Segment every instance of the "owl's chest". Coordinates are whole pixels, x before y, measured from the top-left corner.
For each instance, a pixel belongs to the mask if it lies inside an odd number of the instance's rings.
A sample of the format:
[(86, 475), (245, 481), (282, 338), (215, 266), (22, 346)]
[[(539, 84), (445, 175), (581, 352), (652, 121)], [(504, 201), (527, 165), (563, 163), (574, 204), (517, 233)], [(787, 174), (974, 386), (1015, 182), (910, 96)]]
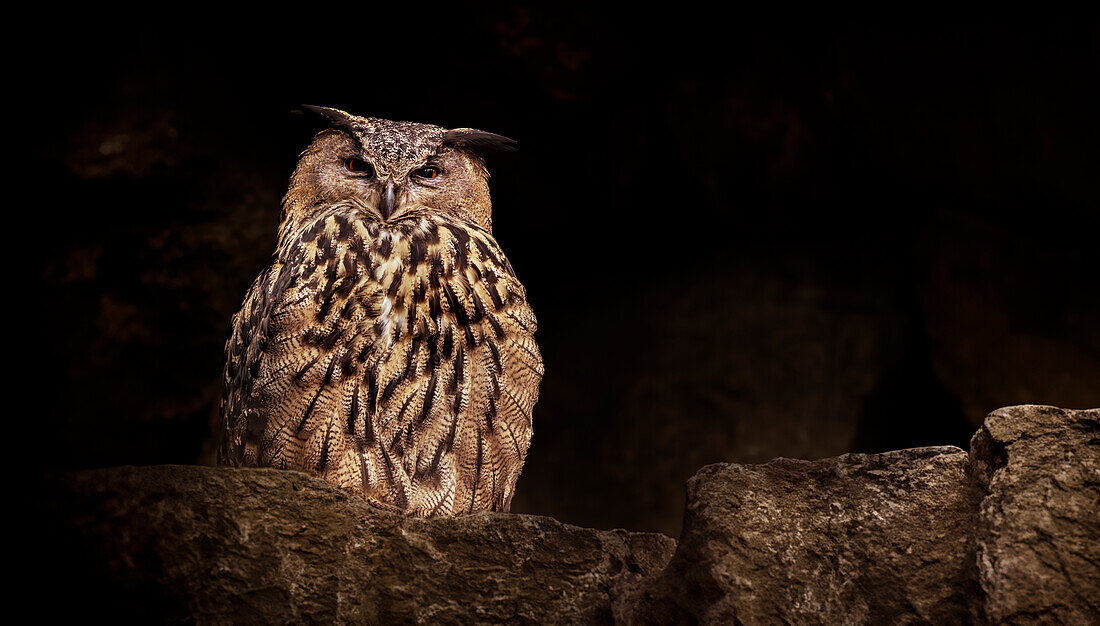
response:
[(294, 316), (310, 327), (300, 331), (331, 343), (336, 336), (345, 341), (369, 341), (374, 350), (391, 346), (404, 338), (438, 336), (449, 327), (476, 341), (490, 312), (502, 309), (510, 298), (516, 295), (507, 285), (511, 273), (489, 234), (465, 226), (426, 218), (389, 228), (338, 214), (327, 217), (302, 234), (297, 253), (299, 294), (286, 301), (301, 303), (310, 313)]
[[(358, 290), (360, 296), (368, 301), (368, 314), (364, 321), (376, 325), (379, 336), (398, 338), (407, 333), (416, 322), (416, 301), (415, 294), (420, 287), (422, 278), (417, 271), (407, 272), (401, 255), (393, 253), (369, 269), (369, 277), (362, 281)], [(398, 248), (406, 243), (400, 234), (393, 238)]]

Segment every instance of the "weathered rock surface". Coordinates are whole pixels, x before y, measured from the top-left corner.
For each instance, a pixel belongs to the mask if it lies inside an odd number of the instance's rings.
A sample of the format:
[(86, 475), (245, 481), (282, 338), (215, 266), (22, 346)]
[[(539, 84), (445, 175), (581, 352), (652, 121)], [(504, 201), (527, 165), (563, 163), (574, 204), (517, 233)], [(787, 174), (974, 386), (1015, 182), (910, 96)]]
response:
[[(296, 472), (174, 466), (143, 467), (127, 467), (70, 474), (46, 482), (54, 525), (76, 535), (51, 539), (67, 547), (51, 574), (65, 590), (93, 585), (93, 605), (76, 609), (86, 617), (103, 613), (173, 621), (272, 623), (294, 622), (597, 623), (610, 621), (609, 590), (613, 584), (660, 570), (670, 557), (676, 542), (662, 535), (586, 529), (565, 525), (551, 518), (522, 515), (487, 514), (419, 521), (376, 510), (324, 482)], [(64, 585), (66, 573), (78, 579)]]
[(85, 619), (99, 615), (205, 622), (676, 623), (1100, 623), (1100, 410), (1076, 411), (1040, 406), (1017, 406), (994, 411), (973, 439), (969, 454), (955, 447), (918, 448), (878, 454), (850, 454), (814, 462), (782, 459), (759, 465), (712, 464), (703, 468), (688, 482), (687, 507), (680, 544), (662, 535), (577, 528), (546, 517), (493, 514), (419, 521), (381, 512), (323, 482), (295, 472), (171, 466), (93, 470), (51, 477), (40, 490), (41, 531), (48, 540), (35, 549), (48, 598), (67, 598), (46, 608)]
[(1050, 623), (1073, 624), (1100, 623), (1100, 409), (1078, 411), (1040, 406), (1012, 406), (991, 413), (971, 443), (971, 457), (977, 478), (989, 492), (982, 502), (976, 532), (979, 578), (983, 591), (985, 615), (996, 623)]
[(781, 459), (762, 465), (707, 465), (689, 483), (684, 529), (676, 552), (666, 571), (635, 584), (615, 599), (615, 617), (625, 623), (705, 622), (710, 623), (958, 623), (1100, 623), (1100, 410), (1076, 411), (1040, 406), (1017, 406), (993, 412), (973, 439), (970, 455), (951, 447), (913, 449), (872, 455), (850, 455), (814, 462)]
[(715, 623), (891, 623), (922, 621), (944, 623), (969, 614), (969, 603), (976, 590), (973, 580), (974, 554), (969, 537), (981, 495), (967, 476), (967, 453), (954, 447), (933, 447), (870, 455), (851, 454), (815, 462), (781, 459), (762, 465), (715, 464), (705, 467), (689, 481), (684, 529), (677, 552), (667, 570), (617, 601), (617, 615), (623, 622), (664, 623), (695, 621)]

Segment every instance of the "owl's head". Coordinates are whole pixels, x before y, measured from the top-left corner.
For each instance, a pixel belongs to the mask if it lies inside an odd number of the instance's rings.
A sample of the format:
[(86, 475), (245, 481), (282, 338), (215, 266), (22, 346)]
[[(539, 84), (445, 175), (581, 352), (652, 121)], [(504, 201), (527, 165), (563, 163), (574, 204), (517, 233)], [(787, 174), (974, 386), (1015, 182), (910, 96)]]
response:
[(447, 129), (433, 125), (360, 117), (332, 108), (309, 106), (305, 108), (326, 118), (333, 127), (319, 133), (300, 157), (284, 202), (284, 227), (300, 223), (328, 207), (339, 205), (354, 205), (368, 218), (385, 223), (394, 223), (431, 214), (453, 214), (472, 221), (491, 231), (491, 206), (487, 172), (480, 154), (489, 150), (515, 150), (515, 142), (502, 136), (473, 129)]

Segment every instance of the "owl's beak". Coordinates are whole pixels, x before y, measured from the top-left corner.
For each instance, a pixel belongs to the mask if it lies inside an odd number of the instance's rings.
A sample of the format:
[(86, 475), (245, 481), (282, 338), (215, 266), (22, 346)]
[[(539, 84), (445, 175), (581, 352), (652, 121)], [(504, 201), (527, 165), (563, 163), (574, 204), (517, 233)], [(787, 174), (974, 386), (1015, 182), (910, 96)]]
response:
[(378, 208), (384, 220), (389, 218), (394, 211), (396, 203), (395, 196), (395, 184), (391, 176), (386, 181), (382, 190)]

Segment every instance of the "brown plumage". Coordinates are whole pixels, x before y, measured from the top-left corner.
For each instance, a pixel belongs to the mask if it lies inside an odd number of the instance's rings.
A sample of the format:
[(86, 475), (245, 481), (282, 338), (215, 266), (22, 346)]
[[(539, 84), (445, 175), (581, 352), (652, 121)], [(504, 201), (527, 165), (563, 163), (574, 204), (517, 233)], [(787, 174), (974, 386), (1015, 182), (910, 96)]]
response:
[(492, 234), (488, 175), (476, 150), (512, 147), (510, 140), (485, 132), (357, 117), (334, 109), (311, 107), (336, 125), (318, 134), (299, 160), (284, 201), (276, 255), (254, 282), (233, 322), (226, 348), (219, 462), (226, 465), (276, 467), (310, 472), (382, 506), (418, 516), (451, 515), (486, 510), (507, 511), (533, 434), (531, 417), (544, 367), (533, 335), (537, 324), (522, 287)]

